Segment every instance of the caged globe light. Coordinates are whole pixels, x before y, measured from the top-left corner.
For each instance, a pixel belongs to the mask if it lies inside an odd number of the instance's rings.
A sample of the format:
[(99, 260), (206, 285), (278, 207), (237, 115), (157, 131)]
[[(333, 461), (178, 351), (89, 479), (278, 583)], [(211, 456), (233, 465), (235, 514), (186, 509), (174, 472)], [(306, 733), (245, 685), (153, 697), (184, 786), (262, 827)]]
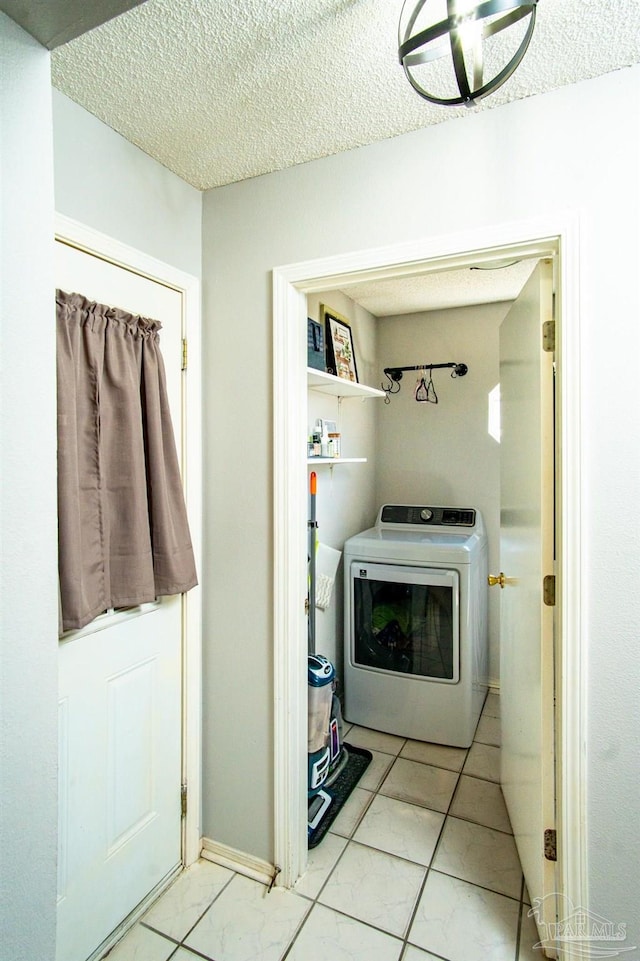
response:
[[(408, 80), (420, 96), (433, 103), (441, 105), (471, 105), (496, 91), (512, 75), (525, 55), (531, 39), (535, 23), (537, 0), (417, 0), (405, 0), (399, 23), (399, 58)], [(483, 79), (489, 71), (491, 79)]]

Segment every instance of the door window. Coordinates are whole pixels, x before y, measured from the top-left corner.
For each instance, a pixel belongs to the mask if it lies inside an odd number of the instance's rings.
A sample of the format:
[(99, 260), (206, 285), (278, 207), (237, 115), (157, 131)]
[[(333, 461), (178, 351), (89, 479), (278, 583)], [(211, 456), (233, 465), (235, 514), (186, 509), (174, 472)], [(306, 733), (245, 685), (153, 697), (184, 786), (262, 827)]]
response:
[(352, 575), (352, 651), (355, 664), (366, 668), (412, 675), (436, 680), (454, 682), (459, 678), (457, 572), (429, 572), (424, 570), (393, 568), (355, 563)]

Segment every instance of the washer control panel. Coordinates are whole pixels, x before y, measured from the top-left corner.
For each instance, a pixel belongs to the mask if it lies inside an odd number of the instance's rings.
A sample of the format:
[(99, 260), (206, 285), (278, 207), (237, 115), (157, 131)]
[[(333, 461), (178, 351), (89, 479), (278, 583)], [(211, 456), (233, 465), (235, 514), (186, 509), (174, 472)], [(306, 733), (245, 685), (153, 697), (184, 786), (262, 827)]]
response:
[(476, 520), (476, 510), (468, 508), (434, 507), (418, 505), (384, 505), (381, 509), (379, 517), (379, 524), (395, 524), (442, 526), (474, 527)]

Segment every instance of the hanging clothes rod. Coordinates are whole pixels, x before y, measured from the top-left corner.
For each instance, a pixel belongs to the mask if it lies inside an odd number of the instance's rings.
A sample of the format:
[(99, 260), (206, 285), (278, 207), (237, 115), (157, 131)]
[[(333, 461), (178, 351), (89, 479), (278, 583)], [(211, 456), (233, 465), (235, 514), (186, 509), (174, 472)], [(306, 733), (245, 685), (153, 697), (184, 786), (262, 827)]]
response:
[(464, 376), (468, 371), (468, 367), (463, 363), (457, 363), (451, 362), (438, 364), (428, 363), (419, 365), (384, 368), (383, 372), (389, 379), (397, 383), (402, 379), (402, 375), (404, 371), (430, 370), (452, 368), (452, 377)]
[(466, 376), (468, 369), (467, 365), (463, 363), (450, 362), (437, 364), (431, 363), (416, 365), (383, 368), (383, 371), (389, 382), (387, 386), (381, 385), (386, 394), (385, 399), (387, 405), (390, 401), (390, 396), (400, 391), (400, 382), (405, 371), (429, 371), (430, 375), (428, 384), (423, 376), (416, 391), (416, 400), (438, 404), (438, 398), (433, 384), (432, 373), (435, 369), (451, 368), (451, 378)]

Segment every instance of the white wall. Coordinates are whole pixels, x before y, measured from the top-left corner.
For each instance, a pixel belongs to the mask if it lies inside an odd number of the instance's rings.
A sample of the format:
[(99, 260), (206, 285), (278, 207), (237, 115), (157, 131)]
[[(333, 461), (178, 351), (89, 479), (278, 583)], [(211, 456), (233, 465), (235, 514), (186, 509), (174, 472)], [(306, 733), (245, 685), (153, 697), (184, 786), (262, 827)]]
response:
[(56, 211), (197, 277), (201, 276), (201, 238), (202, 194), (58, 91), (53, 91), (55, 198)]
[(639, 67), (444, 123), (391, 140), (206, 193), (204, 206), (205, 362), (216, 373), (206, 389), (209, 506), (205, 535), (209, 597), (205, 612), (209, 648), (205, 693), (212, 732), (222, 724), (233, 733), (233, 744), (220, 747), (212, 736), (205, 758), (207, 791), (212, 798), (204, 829), (262, 857), (272, 855), (272, 641), (271, 268), (346, 251), (478, 229), (506, 222), (527, 221), (566, 210), (579, 213), (581, 225), (581, 307), (584, 528), (585, 560), (582, 604), (589, 671), (587, 744), (589, 753), (588, 816), (591, 910), (628, 925), (629, 944), (640, 944), (640, 920), (637, 915), (639, 845), (640, 795), (637, 790), (638, 660), (640, 516), (635, 509), (640, 471), (640, 406), (637, 402), (640, 327), (638, 313), (640, 119), (635, 108), (640, 92)]
[[(55, 327), (53, 253), (54, 218), (53, 139), (49, 53), (0, 12), (2, 187), (2, 391), (1, 484), (2, 535), (1, 598), (2, 643), (0, 753), (2, 810), (0, 852), (2, 886), (0, 904), (2, 955), (15, 961), (51, 961), (55, 958), (57, 798), (57, 656), (58, 622), (57, 563)], [(201, 273), (201, 195), (67, 99), (55, 93), (55, 209), (195, 275)]]
[[(417, 364), (430, 361), (466, 363), (470, 371), (463, 377), (452, 379), (448, 369), (432, 371), (438, 404), (416, 402), (414, 393), (419, 372), (405, 372), (399, 392), (377, 408), (376, 500), (378, 504), (389, 502), (468, 506), (481, 510), (488, 535), (490, 569), (499, 570), (500, 477), (499, 444), (488, 434), (488, 396), (499, 380), (498, 332), (500, 324), (508, 312), (509, 304), (492, 304), (453, 310), (445, 310), (383, 318), (378, 321), (378, 346), (379, 368)], [(499, 621), (500, 599), (496, 592), (489, 592), (489, 676), (492, 683), (499, 682)]]
[(57, 592), (55, 319), (53, 293), (53, 201), (49, 53), (0, 12), (0, 74), (1, 210), (0, 311), (2, 360), (0, 460), (2, 464), (1, 501), (1, 541), (0, 798), (0, 940), (3, 956), (14, 961), (52, 961), (55, 953), (57, 803)]

